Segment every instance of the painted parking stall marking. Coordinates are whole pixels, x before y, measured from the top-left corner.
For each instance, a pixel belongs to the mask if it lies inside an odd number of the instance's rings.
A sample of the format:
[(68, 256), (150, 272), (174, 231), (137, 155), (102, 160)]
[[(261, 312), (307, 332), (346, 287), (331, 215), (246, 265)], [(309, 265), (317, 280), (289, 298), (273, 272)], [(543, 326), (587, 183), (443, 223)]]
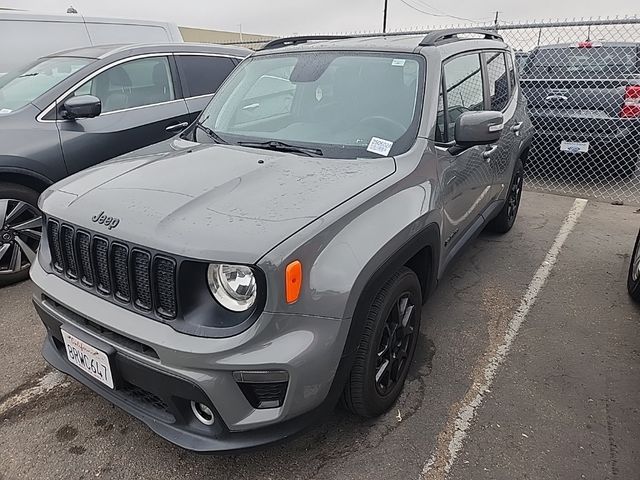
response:
[(495, 354), (487, 360), (482, 370), (483, 374), (479, 380), (474, 382), (457, 412), (455, 419), (451, 418), (445, 428), (454, 433), (450, 435), (439, 435), (437, 439), (446, 438), (448, 442), (438, 441), (431, 456), (425, 464), (418, 480), (433, 480), (446, 478), (462, 448), (472, 421), (485, 396), (489, 391), (495, 378), (497, 370), (506, 358), (513, 343), (520, 329), (546, 282), (557, 261), (560, 252), (566, 240), (578, 221), (587, 204), (587, 199), (576, 199), (563, 222), (552, 245), (534, 276), (521, 300), (520, 305), (511, 319), (504, 334), (503, 340), (496, 350)]

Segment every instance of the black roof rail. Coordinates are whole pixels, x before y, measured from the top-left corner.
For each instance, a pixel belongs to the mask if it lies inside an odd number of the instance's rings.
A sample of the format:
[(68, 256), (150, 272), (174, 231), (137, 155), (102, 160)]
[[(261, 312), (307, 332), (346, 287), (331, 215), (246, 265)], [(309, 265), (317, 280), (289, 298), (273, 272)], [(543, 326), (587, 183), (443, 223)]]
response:
[(352, 38), (351, 36), (343, 35), (320, 35), (316, 36), (302, 36), (288, 37), (276, 39), (269, 42), (260, 50), (264, 50), (280, 48), (306, 43), (310, 41), (335, 40)]
[(473, 34), (482, 35), (486, 39), (503, 41), (503, 37), (494, 31), (474, 28), (456, 28), (454, 29), (446, 29), (433, 31), (427, 34), (419, 44), (421, 46), (433, 46), (444, 41), (459, 39), (458, 34)]

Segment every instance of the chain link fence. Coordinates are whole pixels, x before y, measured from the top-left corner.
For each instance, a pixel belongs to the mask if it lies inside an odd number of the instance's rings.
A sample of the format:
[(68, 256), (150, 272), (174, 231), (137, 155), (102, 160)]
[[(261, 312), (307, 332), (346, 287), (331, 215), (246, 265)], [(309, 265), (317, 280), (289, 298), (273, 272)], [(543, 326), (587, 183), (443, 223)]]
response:
[[(527, 184), (529, 189), (640, 205), (640, 43), (640, 17), (619, 19), (599, 19), (490, 25), (474, 25), (497, 30), (515, 51), (523, 92), (528, 99), (530, 114), (536, 130), (527, 165)], [(258, 49), (273, 38), (266, 38), (241, 43), (249, 48)], [(424, 34), (430, 30), (394, 33), (388, 35)], [(370, 36), (374, 34), (354, 34), (354, 36)]]

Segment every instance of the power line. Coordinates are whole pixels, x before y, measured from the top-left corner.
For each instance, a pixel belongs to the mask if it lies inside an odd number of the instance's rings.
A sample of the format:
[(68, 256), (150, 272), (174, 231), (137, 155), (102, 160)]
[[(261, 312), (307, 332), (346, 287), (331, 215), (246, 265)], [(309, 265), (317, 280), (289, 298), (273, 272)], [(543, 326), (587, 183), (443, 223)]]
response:
[[(424, 14), (436, 17), (445, 17), (457, 19), (462, 21), (475, 22), (477, 21), (475, 20), (445, 13), (439, 13), (429, 12), (421, 9), (409, 3), (405, 0), (399, 0), (404, 4), (415, 10)], [(418, 0), (413, 0), (416, 1)]]

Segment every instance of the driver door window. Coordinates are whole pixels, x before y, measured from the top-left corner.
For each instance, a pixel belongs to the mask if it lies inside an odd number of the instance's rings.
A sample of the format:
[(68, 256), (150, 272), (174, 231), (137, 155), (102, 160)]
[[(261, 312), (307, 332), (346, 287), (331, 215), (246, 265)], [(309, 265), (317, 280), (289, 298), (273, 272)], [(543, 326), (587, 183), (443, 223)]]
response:
[(167, 57), (162, 56), (138, 59), (109, 68), (78, 88), (74, 93), (75, 96), (90, 94), (100, 98), (102, 105), (102, 113), (106, 113), (170, 101), (175, 99), (173, 84)]
[(444, 65), (445, 91), (447, 109), (445, 118), (447, 125), (446, 131), (447, 137), (444, 141), (450, 141), (454, 139), (455, 122), (462, 113), (469, 111), (479, 111), (484, 110), (484, 94), (480, 56), (478, 53), (457, 56)]

